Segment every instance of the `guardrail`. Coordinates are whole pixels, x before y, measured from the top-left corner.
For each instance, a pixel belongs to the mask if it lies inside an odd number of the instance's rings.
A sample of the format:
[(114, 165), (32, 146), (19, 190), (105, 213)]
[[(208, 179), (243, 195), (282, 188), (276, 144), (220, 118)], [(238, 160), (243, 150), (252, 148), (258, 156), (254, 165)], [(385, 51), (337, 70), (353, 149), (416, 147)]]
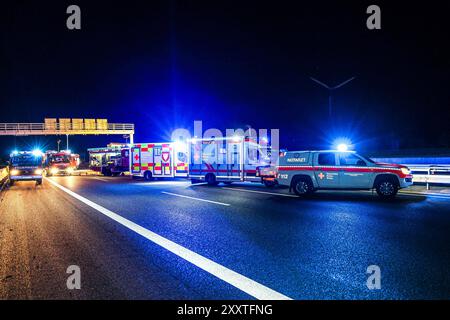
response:
[(4, 167), (6, 168), (0, 168), (0, 191), (4, 189), (3, 188), (7, 182), (8, 180), (9, 175), (9, 171), (8, 167)]
[(441, 184), (450, 185), (450, 166), (446, 165), (406, 165), (411, 169), (413, 176), (413, 183), (425, 183), (428, 191), (430, 188), (430, 184)]

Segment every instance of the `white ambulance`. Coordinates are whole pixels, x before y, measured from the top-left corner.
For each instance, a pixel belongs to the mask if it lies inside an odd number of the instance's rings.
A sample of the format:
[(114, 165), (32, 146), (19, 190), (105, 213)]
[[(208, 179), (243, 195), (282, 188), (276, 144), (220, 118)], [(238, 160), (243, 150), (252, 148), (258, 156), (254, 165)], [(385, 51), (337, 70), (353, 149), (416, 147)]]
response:
[(131, 174), (133, 177), (143, 177), (147, 182), (156, 178), (188, 177), (188, 152), (186, 143), (169, 142), (167, 143), (138, 143), (131, 145)]
[(270, 147), (267, 143), (263, 144), (259, 144), (253, 139), (246, 137), (234, 137), (230, 138), (191, 139), (189, 146), (189, 177), (193, 183), (206, 182), (210, 185), (217, 185), (220, 181), (226, 184), (241, 181), (259, 182), (264, 183), (263, 179), (261, 175), (262, 169), (268, 167), (270, 163)]

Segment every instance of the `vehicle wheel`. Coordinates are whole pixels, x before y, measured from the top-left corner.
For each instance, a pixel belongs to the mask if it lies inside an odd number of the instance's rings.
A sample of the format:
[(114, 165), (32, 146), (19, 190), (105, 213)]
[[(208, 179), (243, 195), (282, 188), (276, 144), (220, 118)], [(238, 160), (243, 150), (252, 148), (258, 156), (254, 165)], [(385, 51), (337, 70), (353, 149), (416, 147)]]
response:
[(310, 194), (314, 191), (313, 186), (310, 180), (306, 178), (300, 177), (293, 183), (293, 189), (296, 195), (300, 196), (304, 196)]
[(13, 186), (15, 182), (14, 180), (10, 180), (9, 182), (9, 186)]
[(383, 180), (378, 183), (376, 187), (377, 194), (382, 198), (394, 198), (396, 195), (398, 191), (398, 186), (394, 181), (388, 180)]
[(144, 179), (147, 181), (151, 181), (153, 180), (152, 173), (150, 171), (146, 171), (144, 174)]
[(36, 179), (36, 185), (41, 185), (42, 183), (42, 179), (38, 179), (37, 181)]
[(212, 186), (216, 186), (218, 183), (217, 184), (216, 178), (214, 174), (209, 173), (209, 174), (206, 175), (205, 180), (208, 184), (208, 185)]

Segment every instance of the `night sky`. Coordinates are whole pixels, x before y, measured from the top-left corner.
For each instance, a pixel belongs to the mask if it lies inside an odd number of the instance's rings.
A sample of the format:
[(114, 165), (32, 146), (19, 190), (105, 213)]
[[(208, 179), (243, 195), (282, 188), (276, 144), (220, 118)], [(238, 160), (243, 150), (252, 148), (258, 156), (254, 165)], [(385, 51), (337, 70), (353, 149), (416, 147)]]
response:
[[(332, 1), (134, 1), (116, 2), (92, 1), (10, 1), (2, 4), (0, 66), (0, 90), (1, 122), (43, 122), (44, 117), (93, 118), (107, 118), (111, 122), (136, 123), (136, 141), (159, 141), (168, 139), (172, 130), (179, 127), (193, 127), (193, 120), (202, 120), (204, 128), (279, 128), (281, 133), (281, 146), (291, 149), (327, 148), (336, 136), (350, 137), (360, 150), (394, 150), (450, 147), (450, 74), (449, 21), (450, 3), (446, 1), (427, 1), (416, 7), (409, 1), (370, 2)], [(41, 145), (55, 150), (57, 137), (34, 137), (26, 138), (2, 137), (0, 141), (2, 152), (8, 152), (17, 146)], [(333, 94), (334, 115), (331, 122), (328, 118), (328, 92), (310, 80), (311, 76), (331, 85), (335, 85), (353, 76), (355, 80)], [(101, 146), (110, 141), (124, 141), (120, 136), (91, 138), (81, 137), (71, 139), (73, 149), (82, 154), (87, 147)], [(71, 4), (80, 5), (82, 14), (82, 30), (71, 31), (66, 28), (66, 8)], [(382, 30), (366, 29), (366, 7), (371, 4), (380, 5), (382, 14)]]

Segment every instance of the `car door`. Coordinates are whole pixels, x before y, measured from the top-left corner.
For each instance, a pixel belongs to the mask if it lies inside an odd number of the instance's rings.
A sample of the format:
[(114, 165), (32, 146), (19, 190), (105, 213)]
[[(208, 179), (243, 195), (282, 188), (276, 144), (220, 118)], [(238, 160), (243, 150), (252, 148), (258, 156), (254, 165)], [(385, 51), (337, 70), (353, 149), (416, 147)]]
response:
[(373, 173), (364, 159), (360, 157), (356, 154), (348, 152), (340, 153), (339, 152), (338, 156), (340, 172), (340, 181), (342, 188), (370, 188)]
[(339, 169), (337, 166), (337, 157), (336, 153), (332, 152), (320, 152), (316, 155), (315, 162), (317, 165), (314, 169), (315, 178), (318, 184), (319, 188), (331, 188), (331, 189), (340, 187), (340, 180)]

